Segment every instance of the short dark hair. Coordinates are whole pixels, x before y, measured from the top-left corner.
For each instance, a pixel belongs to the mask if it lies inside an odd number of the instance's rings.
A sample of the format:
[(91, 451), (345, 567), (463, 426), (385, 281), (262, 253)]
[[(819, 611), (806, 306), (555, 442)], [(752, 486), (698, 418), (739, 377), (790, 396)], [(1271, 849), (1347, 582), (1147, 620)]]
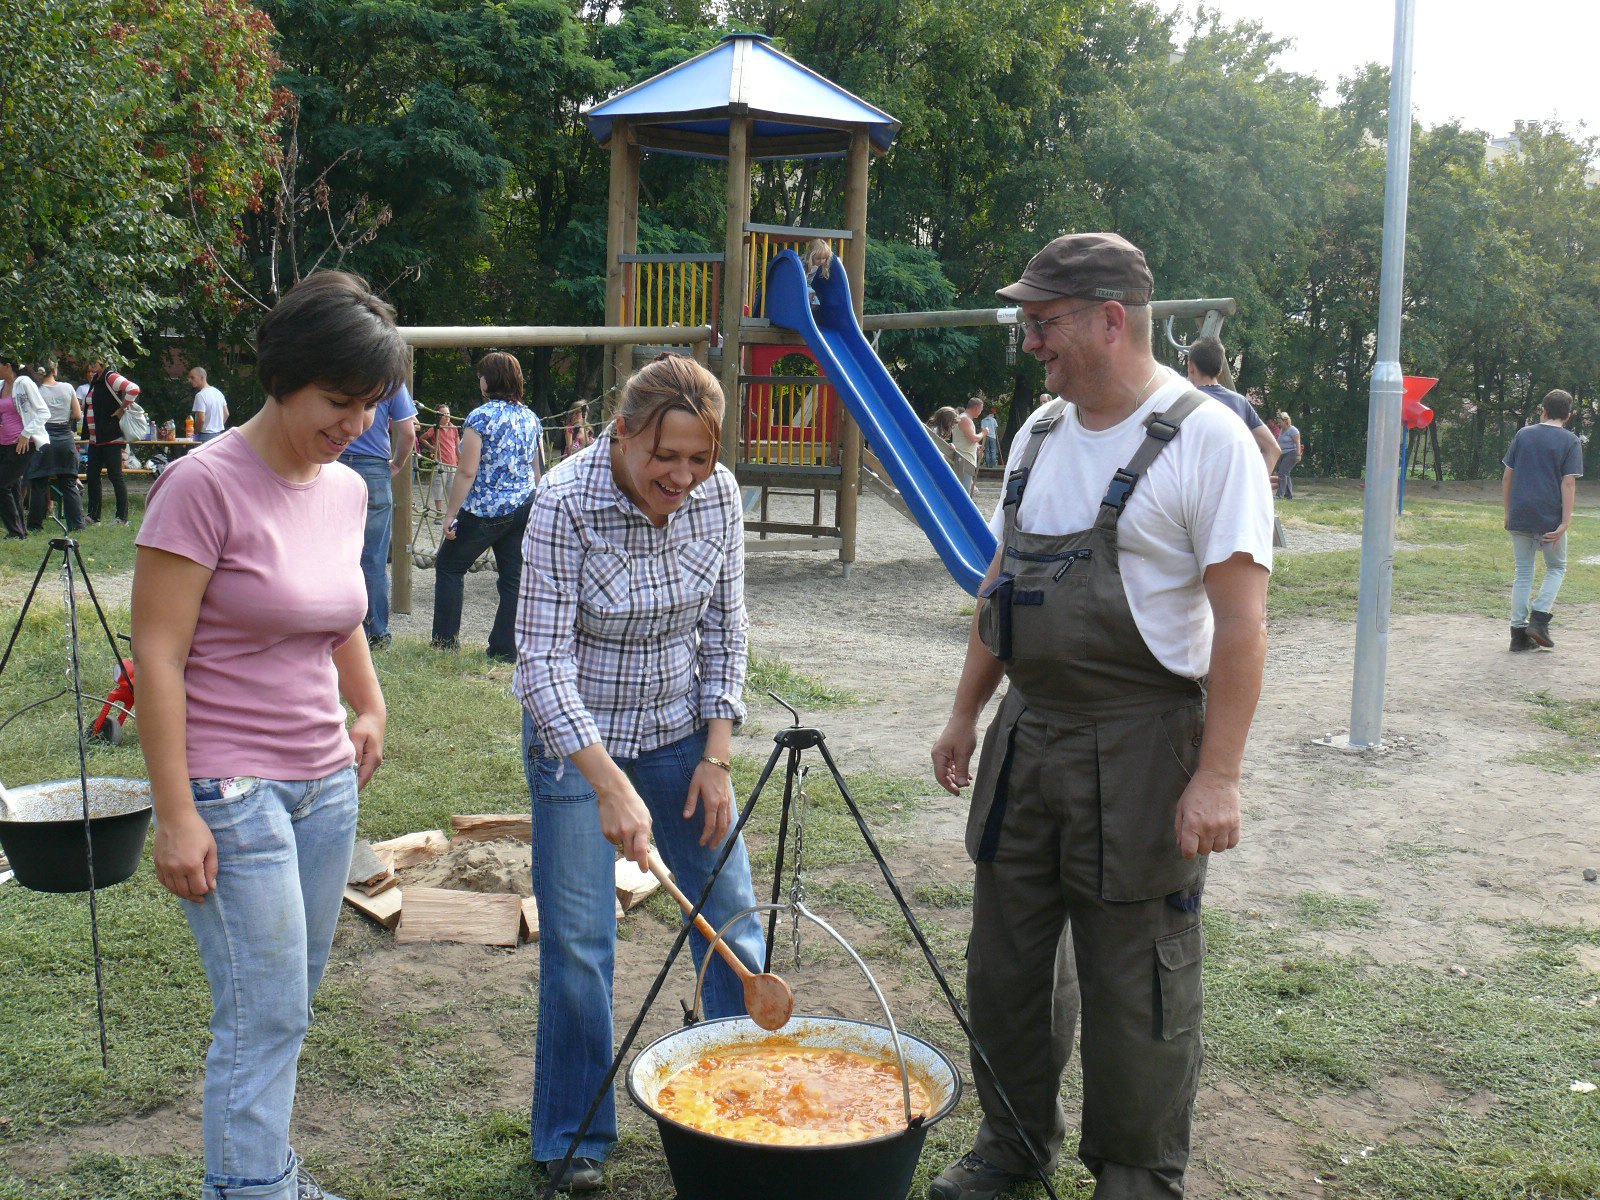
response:
[(260, 322), (256, 332), (257, 377), (264, 391), (276, 401), (314, 383), (354, 399), (386, 398), (406, 383), (410, 368), (410, 350), (397, 329), (393, 308), (373, 293), (363, 279), (341, 271), (318, 271), (292, 287)]
[(1542, 402), (1543, 411), (1548, 417), (1558, 420), (1567, 420), (1571, 415), (1573, 404), (1573, 398), (1570, 393), (1560, 389), (1555, 389), (1546, 394)]
[(1226, 361), (1224, 347), (1218, 338), (1208, 336), (1197, 339), (1188, 348), (1188, 358), (1200, 375), (1211, 378), (1216, 378), (1220, 376)]
[(491, 351), (480, 358), (476, 366), (476, 374), (484, 382), (489, 398), (521, 402), (524, 395), (524, 377), (519, 361), (513, 354), (503, 351)]

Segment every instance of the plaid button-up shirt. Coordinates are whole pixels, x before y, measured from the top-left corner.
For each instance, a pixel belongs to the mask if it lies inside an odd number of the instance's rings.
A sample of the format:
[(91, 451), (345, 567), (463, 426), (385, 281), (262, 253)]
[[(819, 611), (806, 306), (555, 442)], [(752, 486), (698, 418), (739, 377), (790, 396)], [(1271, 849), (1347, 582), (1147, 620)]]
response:
[(744, 600), (744, 533), (740, 491), (731, 471), (719, 464), (659, 529), (625, 496), (612, 475), (609, 435), (559, 463), (537, 490), (523, 542), (523, 567), (516, 628), (518, 655), (514, 692), (532, 717), (546, 756), (565, 756), (599, 741), (618, 762), (678, 740), (715, 717), (743, 721), (748, 622)]

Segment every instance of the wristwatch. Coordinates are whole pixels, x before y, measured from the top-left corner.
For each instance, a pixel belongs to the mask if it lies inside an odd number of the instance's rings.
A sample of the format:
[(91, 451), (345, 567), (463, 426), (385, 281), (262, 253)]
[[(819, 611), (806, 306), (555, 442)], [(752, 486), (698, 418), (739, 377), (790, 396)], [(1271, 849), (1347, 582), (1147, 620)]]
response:
[(731, 773), (731, 763), (727, 760), (708, 754), (702, 756), (700, 761), (720, 768)]

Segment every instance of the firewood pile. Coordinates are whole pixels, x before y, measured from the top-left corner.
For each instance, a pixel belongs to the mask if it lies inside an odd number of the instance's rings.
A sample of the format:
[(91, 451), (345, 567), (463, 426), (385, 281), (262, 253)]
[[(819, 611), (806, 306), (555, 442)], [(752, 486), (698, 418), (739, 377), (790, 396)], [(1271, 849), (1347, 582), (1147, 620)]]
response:
[[(357, 841), (344, 894), (345, 903), (362, 915), (395, 933), (397, 943), (448, 941), (510, 947), (539, 939), (539, 918), (526, 868), (507, 869), (505, 859), (517, 860), (516, 848), (531, 845), (531, 816), (514, 814), (454, 815), (449, 835), (442, 830), (419, 831), (377, 843)], [(660, 886), (656, 878), (621, 857), (615, 863), (617, 919), (643, 902)], [(496, 853), (496, 847), (510, 849), (512, 853)]]

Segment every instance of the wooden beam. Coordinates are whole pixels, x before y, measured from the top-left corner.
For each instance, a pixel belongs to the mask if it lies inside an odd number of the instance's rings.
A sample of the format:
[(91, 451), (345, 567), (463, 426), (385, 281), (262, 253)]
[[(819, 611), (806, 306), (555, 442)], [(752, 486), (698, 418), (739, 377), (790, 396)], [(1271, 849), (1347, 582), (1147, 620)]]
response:
[[(847, 170), (846, 199), (846, 224), (853, 236), (844, 246), (843, 263), (851, 290), (856, 320), (860, 320), (864, 311), (864, 287), (867, 240), (868, 172), (871, 158), (869, 133), (859, 128), (852, 132)], [(841, 461), (843, 485), (837, 494), (836, 520), (841, 540), (839, 559), (847, 576), (856, 558), (857, 531), (863, 439), (860, 428), (846, 406), (842, 406)]]
[(660, 883), (652, 873), (643, 870), (627, 858), (617, 858), (614, 869), (617, 900), (625, 912), (630, 910), (642, 903), (660, 887)]
[(725, 405), (723, 428), (722, 460), (731, 468), (738, 459), (743, 400), (738, 381), (741, 370), (740, 318), (743, 314), (743, 298), (746, 290), (743, 228), (750, 211), (750, 166), (748, 154), (752, 123), (746, 116), (730, 119), (728, 146), (726, 193), (727, 227), (725, 233), (722, 328), (724, 338), (722, 383)]
[[(622, 254), (634, 254), (638, 247), (638, 235), (641, 151), (636, 138), (630, 136), (623, 160), (623, 220), (621, 250)], [(633, 343), (624, 343), (616, 346), (614, 352), (616, 383), (620, 385), (631, 373)], [(612, 412), (612, 398), (609, 392), (602, 406), (602, 414)], [(633, 323), (633, 313), (623, 313), (618, 323), (629, 326)]]
[(480, 893), (434, 888), (407, 888), (395, 940), (405, 944), (430, 941), (448, 941), (499, 946), (517, 946), (522, 928), (522, 897), (515, 893)]
[(639, 327), (555, 326), (455, 326), (401, 327), (400, 332), (407, 342), (418, 347), (476, 347), (617, 345), (649, 342), (677, 346), (709, 341), (713, 330), (708, 326), (643, 326)]
[(530, 814), (490, 814), (486, 815), (456, 815), (451, 818), (453, 840), (488, 841), (502, 839), (513, 839), (524, 843), (531, 842), (531, 828), (532, 820)]
[[(624, 250), (626, 164), (628, 151), (628, 124), (619, 120), (612, 127), (607, 219), (605, 321), (610, 326), (622, 325), (623, 268), (619, 256)], [(613, 357), (607, 354), (603, 370), (603, 386), (608, 396), (616, 383)]]
[(532, 897), (522, 898), (520, 907), (521, 913), (520, 937), (522, 942), (527, 943), (538, 941), (540, 934), (540, 929), (536, 900)]

